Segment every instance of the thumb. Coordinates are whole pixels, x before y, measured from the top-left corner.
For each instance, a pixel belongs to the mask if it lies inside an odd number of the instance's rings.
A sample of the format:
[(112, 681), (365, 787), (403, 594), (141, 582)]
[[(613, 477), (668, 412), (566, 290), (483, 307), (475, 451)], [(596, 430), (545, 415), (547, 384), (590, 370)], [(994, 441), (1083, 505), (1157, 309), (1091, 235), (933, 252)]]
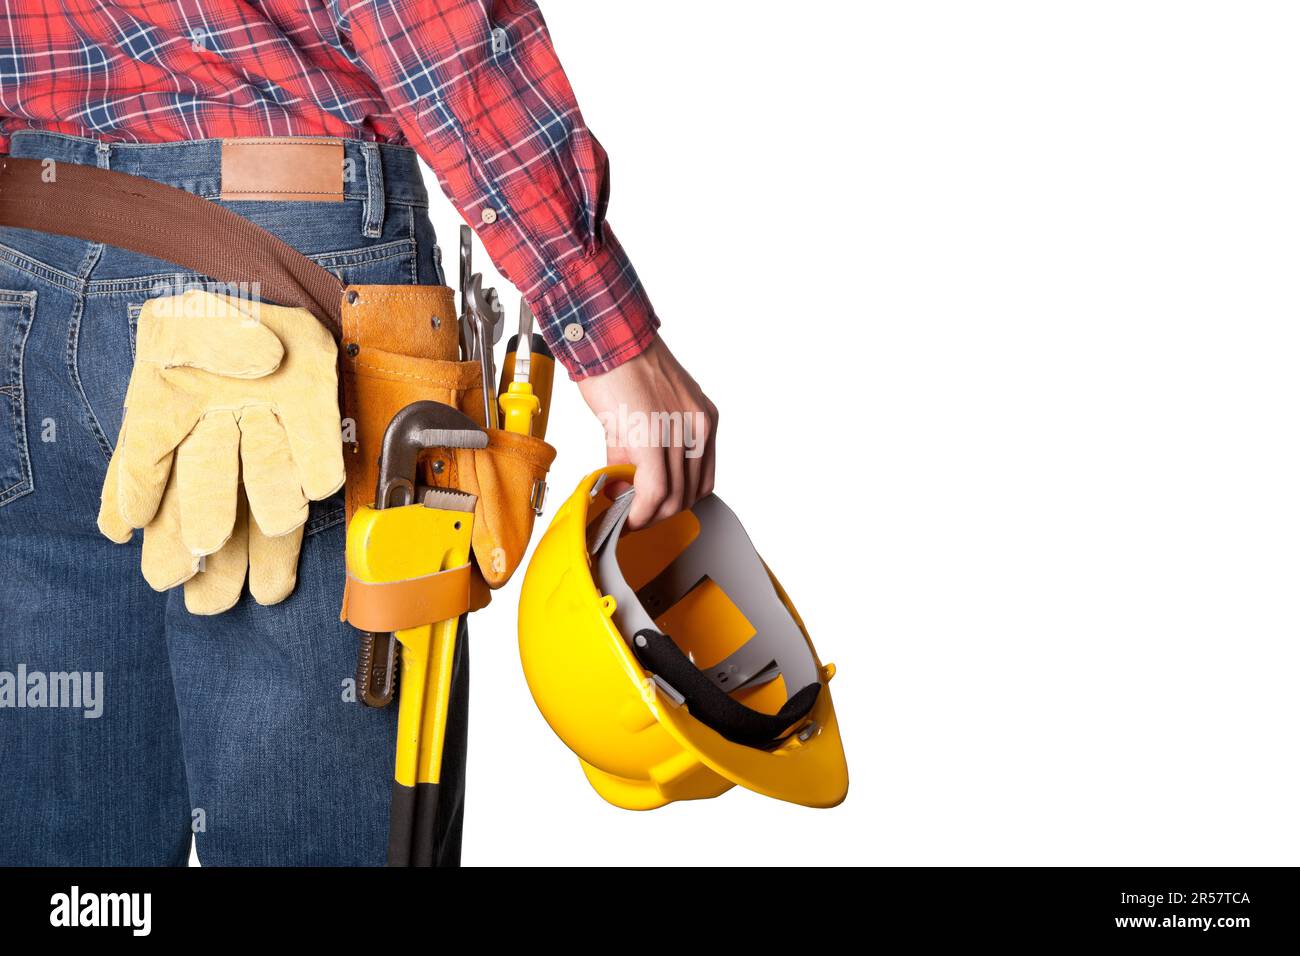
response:
[(232, 297), (216, 295), (202, 290), (190, 290), (181, 295), (150, 299), (141, 309), (137, 329), (137, 359), (167, 368), (190, 367), (229, 377), (245, 379), (263, 377), (277, 371), (283, 359), (284, 349), (278, 337), (257, 319), (251, 310)]

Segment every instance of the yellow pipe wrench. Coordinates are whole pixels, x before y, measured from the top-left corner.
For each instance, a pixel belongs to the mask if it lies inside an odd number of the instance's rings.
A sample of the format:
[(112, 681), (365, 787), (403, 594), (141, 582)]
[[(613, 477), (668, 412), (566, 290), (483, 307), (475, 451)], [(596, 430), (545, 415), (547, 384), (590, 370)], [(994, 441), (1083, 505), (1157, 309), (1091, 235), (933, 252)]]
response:
[(390, 827), (389, 865), (429, 866), (434, 859), (438, 793), (454, 669), (457, 629), (469, 603), (470, 555), (475, 495), (449, 489), (419, 488), (415, 485), (416, 459), (423, 448), (485, 448), (487, 433), (460, 412), (436, 402), (417, 402), (397, 413), (385, 434), (375, 506), (358, 509), (347, 531), (347, 564), (350, 580), (349, 621), (369, 632), (391, 631), (402, 649), (397, 741)]

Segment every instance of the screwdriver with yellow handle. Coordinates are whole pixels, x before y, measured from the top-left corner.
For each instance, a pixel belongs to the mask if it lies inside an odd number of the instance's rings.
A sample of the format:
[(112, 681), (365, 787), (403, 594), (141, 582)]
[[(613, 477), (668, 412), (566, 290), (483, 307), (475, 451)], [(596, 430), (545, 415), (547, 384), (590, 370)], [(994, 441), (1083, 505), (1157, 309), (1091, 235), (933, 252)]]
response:
[[(502, 416), (502, 427), (507, 431), (527, 435), (534, 435), (535, 419), (540, 419), (538, 431), (544, 433), (545, 425), (544, 404), (549, 404), (550, 390), (553, 379), (553, 360), (547, 350), (544, 355), (534, 356), (533, 315), (526, 301), (521, 300), (520, 305), (518, 334), (510, 343), (503, 369), (502, 385), (498, 393)], [(534, 378), (540, 387), (543, 376), (545, 396), (539, 395), (534, 388)]]

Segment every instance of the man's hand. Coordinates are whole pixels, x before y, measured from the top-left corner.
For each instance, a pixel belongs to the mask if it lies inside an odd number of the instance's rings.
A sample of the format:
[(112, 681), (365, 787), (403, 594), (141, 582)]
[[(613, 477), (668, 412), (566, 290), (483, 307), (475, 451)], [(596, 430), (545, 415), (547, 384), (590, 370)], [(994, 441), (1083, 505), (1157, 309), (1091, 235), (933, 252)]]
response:
[(641, 354), (605, 374), (587, 378), (577, 383), (584, 399), (606, 429), (609, 465), (631, 463), (637, 468), (634, 483), (636, 495), (627, 526), (638, 529), (677, 513), (713, 491), (715, 472), (715, 441), (719, 411), (658, 337)]

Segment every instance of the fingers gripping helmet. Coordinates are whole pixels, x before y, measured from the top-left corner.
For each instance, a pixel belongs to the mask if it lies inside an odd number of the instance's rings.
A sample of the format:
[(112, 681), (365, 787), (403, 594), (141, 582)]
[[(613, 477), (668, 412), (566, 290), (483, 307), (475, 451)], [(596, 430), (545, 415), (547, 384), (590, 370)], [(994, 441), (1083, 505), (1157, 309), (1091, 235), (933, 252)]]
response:
[(553, 729), (577, 755), (591, 784), (608, 802), (630, 809), (652, 809), (673, 801), (717, 796), (737, 784), (767, 796), (815, 807), (835, 806), (847, 793), (847, 768), (828, 684), (835, 668), (821, 664), (790, 600), (755, 551), (738, 519), (716, 496), (708, 496), (686, 512), (638, 532), (623, 533), (633, 493), (611, 499), (605, 492), (607, 481), (631, 481), (632, 468), (624, 466), (593, 472), (560, 508), (530, 561), (521, 592), (519, 635), (524, 672), (537, 705)]

